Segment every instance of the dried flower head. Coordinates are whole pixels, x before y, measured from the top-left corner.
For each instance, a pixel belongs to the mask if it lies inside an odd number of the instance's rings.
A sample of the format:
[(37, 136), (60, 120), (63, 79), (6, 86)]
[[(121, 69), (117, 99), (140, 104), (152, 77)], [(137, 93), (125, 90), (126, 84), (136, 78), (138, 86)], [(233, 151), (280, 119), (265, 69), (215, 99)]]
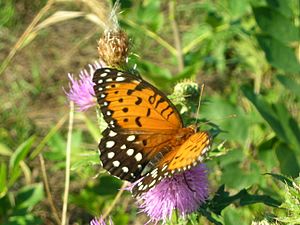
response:
[(125, 63), (129, 52), (129, 42), (128, 37), (126, 33), (120, 29), (118, 22), (117, 16), (117, 12), (120, 6), (119, 2), (117, 1), (112, 9), (110, 17), (106, 25), (107, 25), (103, 35), (100, 39), (98, 43), (98, 51), (100, 59), (104, 61), (105, 64), (111, 67), (118, 67)]
[(99, 56), (105, 63), (111, 67), (117, 67), (125, 63), (128, 55), (129, 49), (128, 47), (129, 45), (128, 37), (126, 33), (121, 30), (113, 31), (114, 30), (109, 30), (105, 32), (104, 33), (103, 37), (101, 37), (98, 43), (98, 50)]
[(180, 216), (184, 217), (185, 215), (193, 212), (197, 210), (201, 203), (205, 201), (208, 196), (208, 185), (207, 170), (205, 164), (200, 164), (200, 165), (192, 169), (179, 174), (175, 174), (173, 177), (164, 179), (152, 189), (147, 192), (143, 193), (139, 196), (137, 200), (141, 211), (146, 213), (150, 218), (149, 222), (158, 223), (161, 219), (164, 223), (171, 218), (173, 210), (177, 210)]

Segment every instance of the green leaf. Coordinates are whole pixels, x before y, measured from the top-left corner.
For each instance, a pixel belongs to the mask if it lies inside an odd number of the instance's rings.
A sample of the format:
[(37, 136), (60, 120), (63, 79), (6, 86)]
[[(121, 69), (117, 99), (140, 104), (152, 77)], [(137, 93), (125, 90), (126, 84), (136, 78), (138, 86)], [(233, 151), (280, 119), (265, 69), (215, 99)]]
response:
[(290, 18), (293, 16), (293, 13), (289, 5), (290, 0), (267, 0), (268, 5), (277, 10), (287, 17)]
[(300, 85), (295, 79), (291, 79), (291, 78), (284, 75), (278, 75), (277, 78), (281, 83), (283, 85), (287, 88), (285, 89), (290, 91), (297, 96), (298, 99), (300, 99)]
[(17, 216), (19, 215), (9, 217), (9, 221), (4, 225), (29, 225), (27, 224), (34, 225), (38, 225), (43, 224), (42, 220), (38, 217), (33, 214), (29, 213), (27, 213), (20, 216)]
[(114, 177), (110, 176), (103, 176), (100, 178), (100, 182), (97, 184), (99, 185), (94, 187), (94, 188), (97, 194), (102, 196), (109, 195), (113, 195), (117, 194), (117, 193), (121, 186), (122, 182)]
[(246, 12), (249, 7), (249, 3), (248, 0), (242, 0), (244, 1), (236, 0), (227, 0), (227, 7), (229, 11), (231, 16), (234, 17), (241, 17)]
[(172, 81), (172, 76), (170, 71), (166, 68), (162, 68), (146, 61), (141, 61), (139, 67), (140, 68), (142, 77), (146, 80), (151, 80), (156, 84), (158, 88), (166, 89), (170, 89), (171, 85), (170, 84), (171, 79)]
[(17, 194), (16, 199), (16, 206), (19, 210), (20, 209), (24, 208), (29, 209), (27, 208), (31, 209), (38, 203), (42, 200), (44, 199), (44, 194), (43, 187), (42, 183), (38, 183), (36, 184), (28, 185), (20, 189)]
[(238, 194), (232, 195), (231, 194), (231, 197), (229, 192), (225, 191), (225, 186), (223, 185), (219, 187), (219, 188), (212, 199), (204, 205), (201, 207), (206, 207), (210, 209), (210, 210), (218, 215), (220, 215), (223, 209), (224, 209), (231, 204), (235, 203), (239, 203), (240, 207), (241, 206), (249, 205), (257, 203), (262, 203), (269, 206), (278, 207), (281, 203), (269, 196), (265, 195), (254, 195), (250, 194), (244, 189), (237, 193)]
[(8, 189), (7, 186), (7, 168), (5, 163), (1, 163), (0, 168), (0, 198), (2, 198), (6, 193)]
[(261, 180), (261, 175), (259, 169), (257, 165), (253, 163), (252, 162), (251, 167), (248, 172), (241, 169), (240, 168), (240, 164), (238, 163), (233, 163), (231, 164), (226, 166), (223, 170), (223, 172), (221, 176), (221, 182), (225, 184), (226, 186), (230, 188), (239, 189), (248, 188), (254, 184), (258, 184)]
[(292, 118), (290, 114), (284, 105), (280, 103), (277, 103), (272, 105), (268, 103), (264, 100), (262, 96), (254, 94), (253, 90), (248, 86), (242, 86), (242, 90), (244, 94), (253, 104), (262, 116), (271, 127), (279, 138), (286, 143), (292, 146), (296, 150), (300, 153), (300, 130), (297, 123), (294, 118)]
[(5, 145), (6, 144), (0, 143), (0, 155), (7, 156), (11, 156), (12, 154), (12, 150)]
[(279, 140), (276, 136), (268, 140), (263, 141), (258, 147), (258, 158), (264, 165), (264, 171), (272, 171), (274, 167), (278, 167), (279, 165), (274, 149), (277, 144), (278, 144)]
[(138, 9), (135, 20), (137, 21), (144, 26), (146, 25), (150, 30), (154, 31), (158, 31), (162, 26), (163, 25), (164, 17), (160, 9), (161, 5), (161, 2), (159, 1), (145, 1)]
[(269, 63), (273, 66), (278, 69), (281, 69), (286, 72), (295, 73), (299, 73), (300, 71), (300, 65), (296, 57), (294, 50), (286, 45), (269, 36), (261, 35), (257, 35), (257, 39), (260, 45), (264, 51), (267, 59)]
[(242, 208), (226, 207), (222, 212), (222, 216), (224, 219), (224, 225), (236, 225), (234, 224), (243, 225), (247, 225), (251, 223), (250, 218), (244, 217), (246, 216), (242, 214), (246, 212)]
[(267, 173), (265, 174), (270, 175), (283, 183), (289, 185), (287, 186), (293, 187), (293, 181), (285, 176), (280, 174), (271, 173)]
[(180, 81), (184, 79), (188, 79), (194, 77), (198, 71), (200, 67), (200, 63), (196, 63), (189, 66), (186, 66), (180, 73), (176, 74), (176, 75), (173, 80), (172, 78), (172, 83), (175, 83)]
[(12, 185), (17, 178), (20, 174), (20, 169), (19, 165), (20, 161), (24, 160), (27, 155), (29, 152), (34, 142), (35, 138), (34, 136), (33, 136), (29, 138), (19, 146), (16, 150), (12, 155), (9, 162), (10, 175), (9, 186)]
[(273, 9), (268, 7), (256, 7), (258, 8), (253, 8), (254, 15), (258, 25), (264, 33), (284, 43), (287, 43), (293, 41), (298, 41), (299, 39), (299, 29), (295, 27), (293, 21), (289, 19), (276, 10)]
[(294, 178), (299, 176), (300, 169), (298, 161), (297, 162), (297, 157), (294, 152), (288, 146), (284, 144), (280, 144), (276, 147), (275, 152), (276, 150), (277, 159), (279, 160), (280, 164), (281, 173), (286, 174), (284, 175), (290, 176)]

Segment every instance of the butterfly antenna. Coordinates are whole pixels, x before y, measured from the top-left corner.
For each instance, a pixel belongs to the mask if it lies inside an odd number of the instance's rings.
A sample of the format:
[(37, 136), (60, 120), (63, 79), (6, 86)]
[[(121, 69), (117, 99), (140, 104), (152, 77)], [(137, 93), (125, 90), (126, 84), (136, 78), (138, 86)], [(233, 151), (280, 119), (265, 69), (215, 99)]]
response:
[(200, 95), (198, 103), (197, 111), (196, 116), (196, 121), (195, 124), (197, 128), (198, 126), (198, 122), (200, 111), (201, 101), (204, 90), (204, 86), (206, 85), (202, 84), (201, 86)]

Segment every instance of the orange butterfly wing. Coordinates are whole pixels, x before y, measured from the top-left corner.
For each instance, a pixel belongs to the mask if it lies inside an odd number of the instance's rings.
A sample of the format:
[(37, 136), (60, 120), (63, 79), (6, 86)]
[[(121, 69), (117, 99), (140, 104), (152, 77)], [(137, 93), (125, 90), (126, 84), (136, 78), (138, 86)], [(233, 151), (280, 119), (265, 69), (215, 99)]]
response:
[(110, 124), (113, 129), (115, 126), (127, 129), (141, 130), (174, 129), (178, 129), (182, 127), (182, 121), (176, 109), (170, 101), (170, 100), (166, 98), (164, 94), (150, 84), (139, 78), (131, 74), (114, 69), (105, 68), (103, 69), (99, 69), (95, 72), (93, 80), (95, 84), (95, 92), (105, 120)]
[(139, 195), (141, 192), (149, 190), (153, 187), (164, 177), (170, 176), (175, 173), (179, 173), (197, 165), (202, 162), (206, 154), (211, 146), (211, 139), (210, 135), (206, 132), (200, 132), (192, 134), (182, 145), (175, 147), (164, 156), (157, 164), (154, 169), (145, 174), (141, 182), (134, 186), (133, 191), (134, 195)]

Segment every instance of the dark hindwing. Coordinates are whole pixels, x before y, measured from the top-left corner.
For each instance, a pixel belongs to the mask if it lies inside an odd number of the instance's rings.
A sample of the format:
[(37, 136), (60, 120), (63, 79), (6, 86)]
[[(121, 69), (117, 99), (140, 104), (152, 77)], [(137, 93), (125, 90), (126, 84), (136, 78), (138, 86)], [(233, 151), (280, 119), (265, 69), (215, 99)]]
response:
[(108, 128), (102, 133), (103, 137), (100, 142), (99, 147), (101, 153), (100, 158), (104, 168), (111, 174), (121, 179), (126, 180), (132, 182), (140, 178), (141, 172), (147, 163), (142, 150), (142, 147), (139, 141), (137, 141), (137, 135), (130, 134), (126, 133), (121, 129), (117, 129), (113, 130)]

